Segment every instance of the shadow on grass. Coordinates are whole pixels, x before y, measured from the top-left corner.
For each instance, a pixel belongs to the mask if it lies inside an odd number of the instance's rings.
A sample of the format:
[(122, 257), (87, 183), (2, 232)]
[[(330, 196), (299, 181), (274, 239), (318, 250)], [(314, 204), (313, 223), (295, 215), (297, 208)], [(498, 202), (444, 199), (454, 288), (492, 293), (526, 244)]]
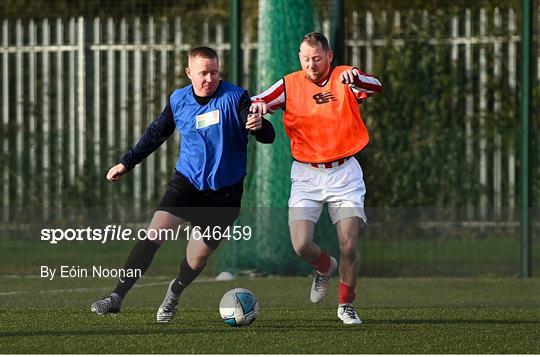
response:
[(107, 336), (136, 335), (140, 336), (151, 335), (178, 335), (182, 333), (193, 335), (194, 334), (220, 334), (225, 335), (242, 331), (251, 332), (263, 329), (265, 333), (286, 330), (293, 330), (297, 332), (307, 332), (320, 331), (322, 327), (326, 331), (330, 330), (341, 331), (345, 329), (358, 328), (368, 328), (375, 325), (447, 325), (458, 324), (481, 325), (503, 325), (540, 324), (540, 320), (507, 320), (485, 319), (446, 319), (438, 320), (416, 319), (374, 320), (370, 320), (364, 321), (364, 325), (354, 326), (345, 326), (337, 321), (328, 319), (322, 319), (312, 326), (303, 326), (299, 325), (297, 320), (286, 321), (280, 320), (278, 325), (263, 323), (265, 322), (258, 323), (256, 327), (224, 328), (220, 326), (213, 328), (200, 328), (189, 326), (179, 326), (175, 328), (172, 326), (165, 329), (157, 328), (161, 325), (157, 323), (152, 323), (146, 324), (152, 330), (144, 329), (127, 329), (80, 330), (74, 331), (58, 330), (6, 332), (1, 332), (0, 337), (11, 337), (64, 336)]

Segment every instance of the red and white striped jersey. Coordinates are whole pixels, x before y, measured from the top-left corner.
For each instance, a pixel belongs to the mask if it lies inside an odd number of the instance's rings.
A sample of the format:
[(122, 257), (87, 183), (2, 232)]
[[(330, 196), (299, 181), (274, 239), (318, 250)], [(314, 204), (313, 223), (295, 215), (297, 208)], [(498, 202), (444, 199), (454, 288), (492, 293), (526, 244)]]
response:
[[(359, 102), (360, 101), (370, 96), (374, 93), (382, 92), (382, 85), (376, 77), (365, 73), (354, 66), (353, 71), (355, 75), (355, 82), (349, 86)], [(263, 92), (251, 97), (251, 101), (264, 101), (272, 111), (279, 108), (283, 109), (286, 100), (285, 95), (285, 87), (283, 77)], [(329, 75), (316, 84), (322, 87), (328, 81)], [(332, 67), (328, 73), (332, 73)]]

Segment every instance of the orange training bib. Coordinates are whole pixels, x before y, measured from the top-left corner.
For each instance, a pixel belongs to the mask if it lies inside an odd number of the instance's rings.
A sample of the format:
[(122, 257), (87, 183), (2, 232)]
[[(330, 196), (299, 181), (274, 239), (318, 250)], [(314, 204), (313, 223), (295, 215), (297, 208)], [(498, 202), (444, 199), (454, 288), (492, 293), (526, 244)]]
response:
[(334, 68), (325, 86), (320, 86), (307, 79), (301, 70), (284, 76), (286, 101), (283, 119), (285, 130), (290, 140), (292, 156), (298, 161), (312, 163), (321, 163), (333, 161), (356, 154), (368, 144), (369, 140), (368, 132), (362, 120), (356, 99), (349, 86), (340, 82), (339, 76), (342, 71), (353, 68), (349, 66), (339, 66)]

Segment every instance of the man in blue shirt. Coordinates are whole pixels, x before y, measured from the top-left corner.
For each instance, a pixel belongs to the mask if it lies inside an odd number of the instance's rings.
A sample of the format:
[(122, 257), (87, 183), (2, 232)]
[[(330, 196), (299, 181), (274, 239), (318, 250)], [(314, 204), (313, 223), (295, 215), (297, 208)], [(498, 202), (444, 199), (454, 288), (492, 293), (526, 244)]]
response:
[[(159, 233), (178, 228), (182, 223), (191, 222), (192, 228), (199, 227), (201, 232), (219, 230), (219, 235), (192, 235), (188, 241), (186, 256), (181, 263), (178, 276), (170, 282), (168, 290), (156, 316), (158, 322), (168, 322), (173, 318), (181, 293), (202, 271), (208, 259), (220, 242), (221, 235), (239, 216), (241, 199), (243, 192), (243, 179), (246, 174), (248, 134), (252, 134), (260, 143), (272, 143), (276, 135), (271, 123), (257, 113), (250, 113), (251, 100), (246, 90), (220, 80), (218, 56), (212, 48), (199, 47), (190, 51), (188, 67), (185, 71), (192, 84), (172, 92), (164, 110), (144, 131), (138, 143), (128, 151), (119, 164), (112, 167), (107, 174), (107, 179), (113, 183), (154, 151), (177, 129), (181, 136), (180, 155), (163, 197), (150, 223), (147, 232), (158, 232), (157, 239), (148, 239), (137, 242), (127, 259), (124, 269), (140, 269), (142, 275), (148, 268), (157, 250), (165, 240)], [(132, 276), (119, 281), (114, 291), (91, 305), (91, 311), (101, 315), (119, 312), (123, 299), (140, 276)]]

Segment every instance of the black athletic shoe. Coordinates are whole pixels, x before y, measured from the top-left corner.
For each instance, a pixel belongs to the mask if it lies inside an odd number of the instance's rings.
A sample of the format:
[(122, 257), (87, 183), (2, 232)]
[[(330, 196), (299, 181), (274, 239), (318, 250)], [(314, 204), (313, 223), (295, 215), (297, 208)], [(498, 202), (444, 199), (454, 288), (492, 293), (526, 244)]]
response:
[(115, 293), (111, 293), (111, 294), (103, 297), (99, 300), (95, 302), (91, 305), (91, 311), (99, 315), (103, 316), (109, 313), (115, 314), (120, 312), (122, 297)]

